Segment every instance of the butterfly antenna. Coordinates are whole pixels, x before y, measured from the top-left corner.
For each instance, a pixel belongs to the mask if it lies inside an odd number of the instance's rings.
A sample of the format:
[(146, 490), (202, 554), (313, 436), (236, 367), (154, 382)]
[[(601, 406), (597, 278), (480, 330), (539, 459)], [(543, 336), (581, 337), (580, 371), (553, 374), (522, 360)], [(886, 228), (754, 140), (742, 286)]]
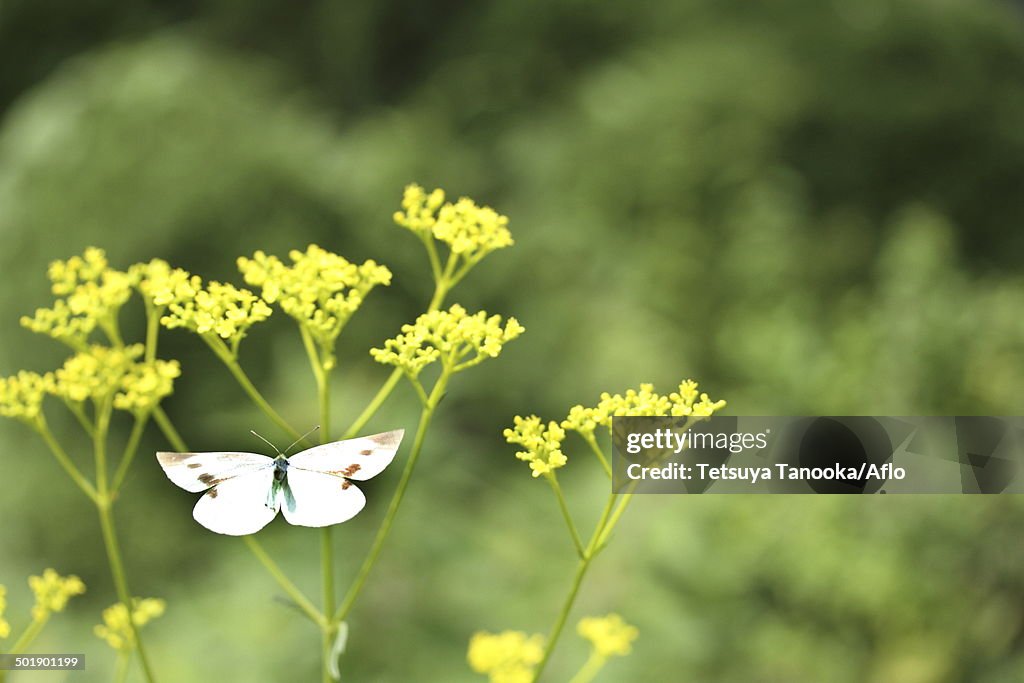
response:
[(316, 425), (310, 430), (306, 433), (300, 437), (285, 449), (284, 453), (286, 454), (290, 449), (300, 442), (306, 439), (306, 437), (320, 429), (320, 425)]
[(274, 449), (275, 453), (280, 454), (282, 452), (275, 447), (270, 441), (253, 430), (250, 430), (251, 433), (266, 443)]

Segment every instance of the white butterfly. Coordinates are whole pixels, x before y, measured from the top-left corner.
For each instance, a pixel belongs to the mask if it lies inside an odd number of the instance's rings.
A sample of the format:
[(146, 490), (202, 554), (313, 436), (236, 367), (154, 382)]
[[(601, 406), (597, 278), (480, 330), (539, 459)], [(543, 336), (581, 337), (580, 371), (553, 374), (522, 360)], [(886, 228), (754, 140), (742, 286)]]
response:
[(365, 505), (365, 495), (351, 482), (370, 479), (385, 469), (393, 460), (405, 431), (395, 431), (320, 445), (287, 457), (279, 453), (275, 458), (247, 452), (157, 453), (157, 458), (168, 478), (175, 484), (189, 492), (207, 492), (196, 504), (193, 513), (195, 520), (208, 529), (218, 533), (237, 536), (255, 533), (272, 521), (280, 509), (290, 524), (311, 527), (321, 527), (345, 522), (357, 514)]

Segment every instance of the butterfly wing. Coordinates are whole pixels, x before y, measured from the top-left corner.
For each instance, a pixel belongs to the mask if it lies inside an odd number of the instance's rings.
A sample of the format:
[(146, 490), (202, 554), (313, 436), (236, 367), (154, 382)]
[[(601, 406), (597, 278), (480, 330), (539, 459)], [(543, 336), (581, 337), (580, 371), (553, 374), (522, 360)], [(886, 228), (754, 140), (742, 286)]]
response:
[(361, 481), (374, 477), (386, 468), (393, 460), (404, 435), (404, 430), (394, 430), (389, 432), (319, 445), (298, 453), (289, 458), (289, 474), (294, 469), (331, 475)]
[(280, 505), (285, 518), (288, 522), (294, 525), (310, 527), (322, 527), (344, 522), (355, 516), (365, 506), (365, 497), (359, 489), (344, 477), (289, 466), (285, 485), (280, 496)]
[(193, 493), (207, 490), (225, 480), (272, 466), (274, 460), (264, 455), (242, 452), (219, 452), (187, 453), (157, 452), (157, 458), (167, 477), (178, 486)]
[(247, 535), (257, 532), (274, 519), (280, 506), (280, 496), (274, 494), (274, 467), (270, 465), (258, 469), (247, 471), (216, 483), (197, 503), (193, 512), (194, 519), (209, 530), (222, 534), (236, 536)]

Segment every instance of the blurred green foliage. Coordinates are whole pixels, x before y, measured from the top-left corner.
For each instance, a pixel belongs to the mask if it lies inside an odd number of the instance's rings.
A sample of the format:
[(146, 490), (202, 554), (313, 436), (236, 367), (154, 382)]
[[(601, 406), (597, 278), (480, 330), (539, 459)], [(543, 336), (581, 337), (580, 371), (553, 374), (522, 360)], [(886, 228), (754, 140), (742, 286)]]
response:
[[(570, 405), (650, 380), (666, 388), (691, 375), (739, 414), (1021, 414), (1024, 192), (1024, 27), (1017, 3), (932, 0), (718, 1), (416, 3), (411, 1), (286, 3), (5, 0), (0, 5), (0, 266), (7, 284), (0, 298), (0, 374), (56, 366), (63, 353), (17, 326), (17, 317), (46, 302), (45, 264), (96, 243), (118, 268), (156, 255), (204, 276), (239, 281), (233, 259), (261, 248), (276, 254), (314, 241), (355, 261), (373, 257), (395, 271), (394, 285), (374, 295), (343, 335), (336, 405), (343, 421), (355, 414), (386, 374), (365, 353), (421, 310), (429, 296), (429, 273), (416, 240), (389, 222), (405, 183), (415, 181), (471, 196), (509, 215), (517, 246), (492, 258), (455, 291), (454, 301), (521, 319), (528, 333), (498, 361), (454, 383), (395, 535), (352, 622), (349, 679), (383, 681), (476, 680), (463, 665), (465, 642), (475, 628), (545, 630), (569, 581), (572, 563), (550, 494), (530, 479), (499, 435), (517, 412), (559, 417)], [(1024, 598), (1019, 535), (1024, 509), (1016, 500), (945, 497), (877, 500), (652, 497), (638, 501), (583, 592), (578, 615), (616, 610), (641, 629), (634, 656), (610, 664), (605, 680), (989, 682), (1024, 676), (1024, 625), (1012, 607)], [(306, 655), (313, 633), (296, 613), (273, 603), (274, 587), (239, 544), (202, 532), (188, 516), (189, 501), (140, 458), (119, 512), (136, 591), (168, 598), (168, 613), (147, 632), (165, 680), (281, 681), (317, 667)], [(10, 586), (46, 565), (81, 575), (91, 587), (39, 647), (87, 652), (93, 680), (105, 680), (103, 644), (88, 633), (112, 597), (90, 512), (38, 443), (11, 423), (0, 425), (7, 476), (0, 502), (0, 580)], [(168, 333), (160, 354), (183, 361), (184, 375), (168, 408), (193, 448), (247, 447), (246, 432), (264, 426), (215, 359), (193, 337)], [(315, 422), (313, 385), (291, 326), (279, 318), (253, 334), (241, 361), (293, 425)], [(264, 534), (302, 584), (316, 586), (315, 537), (277, 525)], [(370, 485), (368, 511), (336, 534), (356, 566), (395, 480)], [(582, 515), (603, 495), (601, 474), (569, 464), (566, 491)], [(411, 426), (414, 397), (398, 395), (371, 427)], [(570, 636), (549, 673), (566, 678), (586, 650)]]

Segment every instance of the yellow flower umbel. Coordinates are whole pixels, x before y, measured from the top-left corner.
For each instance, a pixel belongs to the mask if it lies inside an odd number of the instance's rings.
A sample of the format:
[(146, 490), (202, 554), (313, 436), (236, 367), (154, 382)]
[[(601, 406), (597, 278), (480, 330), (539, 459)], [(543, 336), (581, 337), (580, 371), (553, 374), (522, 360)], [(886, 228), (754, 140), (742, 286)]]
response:
[(103, 623), (95, 626), (94, 631), (95, 635), (106, 641), (109, 646), (120, 653), (130, 652), (135, 646), (135, 637), (132, 627), (133, 622), (136, 631), (149, 622), (163, 615), (166, 608), (165, 600), (154, 598), (134, 598), (130, 623), (128, 610), (124, 603), (117, 603), (105, 609), (102, 614)]
[(6, 639), (10, 634), (10, 624), (3, 618), (6, 608), (6, 587), (0, 584), (0, 639)]
[(84, 593), (86, 589), (84, 582), (78, 577), (73, 575), (65, 577), (60, 576), (55, 570), (47, 568), (41, 576), (30, 576), (28, 582), (35, 597), (35, 604), (32, 609), (33, 620), (44, 621), (53, 613), (60, 612), (64, 610), (70, 598)]
[(579, 405), (572, 407), (562, 425), (566, 429), (576, 431), (586, 438), (591, 437), (598, 426), (603, 426), (611, 429), (612, 416), (683, 416), (706, 417), (725, 407), (725, 400), (712, 401), (707, 394), (698, 392), (698, 384), (691, 380), (685, 380), (679, 386), (678, 390), (666, 396), (655, 393), (652, 384), (641, 384), (638, 390), (630, 389), (624, 394), (602, 393), (598, 403), (593, 409)]
[(638, 636), (638, 629), (626, 623), (619, 614), (612, 613), (602, 617), (588, 617), (581, 619), (577, 627), (578, 634), (591, 642), (594, 653), (603, 658), (629, 655), (632, 649), (632, 643)]
[[(419, 237), (427, 249), (434, 275), (440, 289), (447, 290), (459, 282), (473, 266), (493, 251), (510, 246), (514, 243), (508, 227), (508, 218), (488, 206), (479, 206), (469, 198), (463, 197), (454, 203), (446, 203), (444, 190), (436, 189), (429, 194), (418, 184), (410, 184), (405, 189), (402, 201), (402, 210), (392, 216), (397, 224), (408, 229)], [(442, 269), (434, 240), (447, 244), (450, 258)]]
[(504, 429), (504, 435), (508, 443), (521, 446), (525, 449), (516, 453), (518, 459), (528, 462), (534, 478), (548, 474), (565, 465), (567, 459), (561, 449), (565, 432), (556, 421), (551, 421), (546, 426), (538, 416), (532, 415), (525, 418), (518, 416), (514, 417), (514, 428)]
[(297, 321), (304, 333), (308, 333), (319, 347), (321, 361), (327, 370), (334, 366), (333, 350), (337, 339), (345, 325), (362, 303), (365, 297), (376, 285), (390, 285), (391, 273), (389, 269), (370, 260), (358, 265), (315, 245), (310, 245), (305, 252), (294, 250), (288, 254), (293, 263), (290, 267), (276, 257), (257, 250), (252, 258), (240, 257), (236, 263), (248, 284), (262, 289), (262, 297), (266, 302), (279, 305), (282, 310)]
[(525, 329), (512, 317), (503, 324), (499, 315), (488, 316), (484, 310), (470, 316), (464, 308), (456, 304), (447, 311), (434, 311), (423, 314), (412, 324), (403, 325), (400, 335), (385, 342), (383, 348), (372, 349), (371, 354), (378, 362), (393, 365), (402, 369), (410, 378), (415, 379), (427, 364), (440, 360), (445, 371), (454, 373), (477, 364), (487, 358), (497, 357), (506, 343), (520, 336)]
[(632, 649), (632, 643), (638, 636), (638, 629), (628, 624), (617, 614), (610, 614), (604, 617), (586, 617), (578, 623), (577, 632), (591, 643), (592, 647), (590, 656), (582, 668), (573, 679), (573, 683), (589, 683), (605, 665), (609, 657), (628, 655)]
[(114, 408), (130, 412), (137, 416), (147, 415), (166, 397), (172, 393), (174, 380), (181, 375), (180, 364), (176, 361), (157, 360), (150, 363), (135, 363), (124, 376), (121, 383), (121, 389), (114, 397)]
[(147, 304), (159, 309), (163, 308), (173, 303), (181, 304), (195, 297), (202, 287), (202, 279), (179, 268), (173, 268), (163, 259), (153, 259), (147, 263), (134, 264), (129, 270), (130, 276)]
[(70, 402), (79, 403), (88, 399), (103, 400), (121, 389), (125, 378), (131, 371), (136, 362), (143, 354), (144, 350), (141, 343), (121, 348), (114, 348), (94, 345), (68, 359), (61, 368), (54, 372), (55, 381), (53, 393)]
[(31, 425), (38, 425), (41, 418), (42, 403), (46, 393), (52, 392), (54, 385), (53, 376), (48, 373), (44, 375), (26, 371), (21, 371), (15, 375), (5, 378), (0, 378), (0, 415), (20, 420)]
[(88, 399), (101, 402), (111, 399), (114, 408), (131, 412), (138, 416), (144, 415), (156, 407), (161, 400), (172, 393), (174, 379), (180, 375), (180, 366), (177, 361), (167, 361), (157, 360), (149, 363), (139, 362), (144, 352), (143, 344), (135, 344), (130, 346), (115, 348), (94, 345), (70, 358), (54, 374), (54, 380), (48, 386), (50, 391), (71, 404), (80, 403)]
[(267, 319), (273, 313), (268, 304), (251, 291), (228, 284), (210, 281), (205, 288), (196, 290), (193, 296), (169, 303), (167, 313), (160, 321), (168, 329), (185, 328), (197, 333), (210, 343), (219, 342), (226, 344), (232, 356), (237, 356), (238, 346), (252, 325)]
[(39, 308), (33, 317), (26, 316), (21, 319), (22, 325), (35, 332), (46, 334), (75, 348), (84, 348), (93, 330), (100, 326), (111, 342), (119, 341), (117, 313), (131, 295), (133, 278), (130, 274), (109, 268), (105, 253), (102, 249), (90, 247), (80, 256), (75, 256), (65, 261), (55, 261), (50, 265), (48, 273), (53, 294), (64, 298), (56, 300), (52, 308)]
[(506, 631), (498, 634), (479, 632), (473, 635), (470, 641), (467, 656), (467, 660), (471, 668), (478, 673), (487, 674), (491, 683), (531, 683), (535, 667), (543, 658), (544, 637), (536, 634), (531, 636), (519, 631)]

